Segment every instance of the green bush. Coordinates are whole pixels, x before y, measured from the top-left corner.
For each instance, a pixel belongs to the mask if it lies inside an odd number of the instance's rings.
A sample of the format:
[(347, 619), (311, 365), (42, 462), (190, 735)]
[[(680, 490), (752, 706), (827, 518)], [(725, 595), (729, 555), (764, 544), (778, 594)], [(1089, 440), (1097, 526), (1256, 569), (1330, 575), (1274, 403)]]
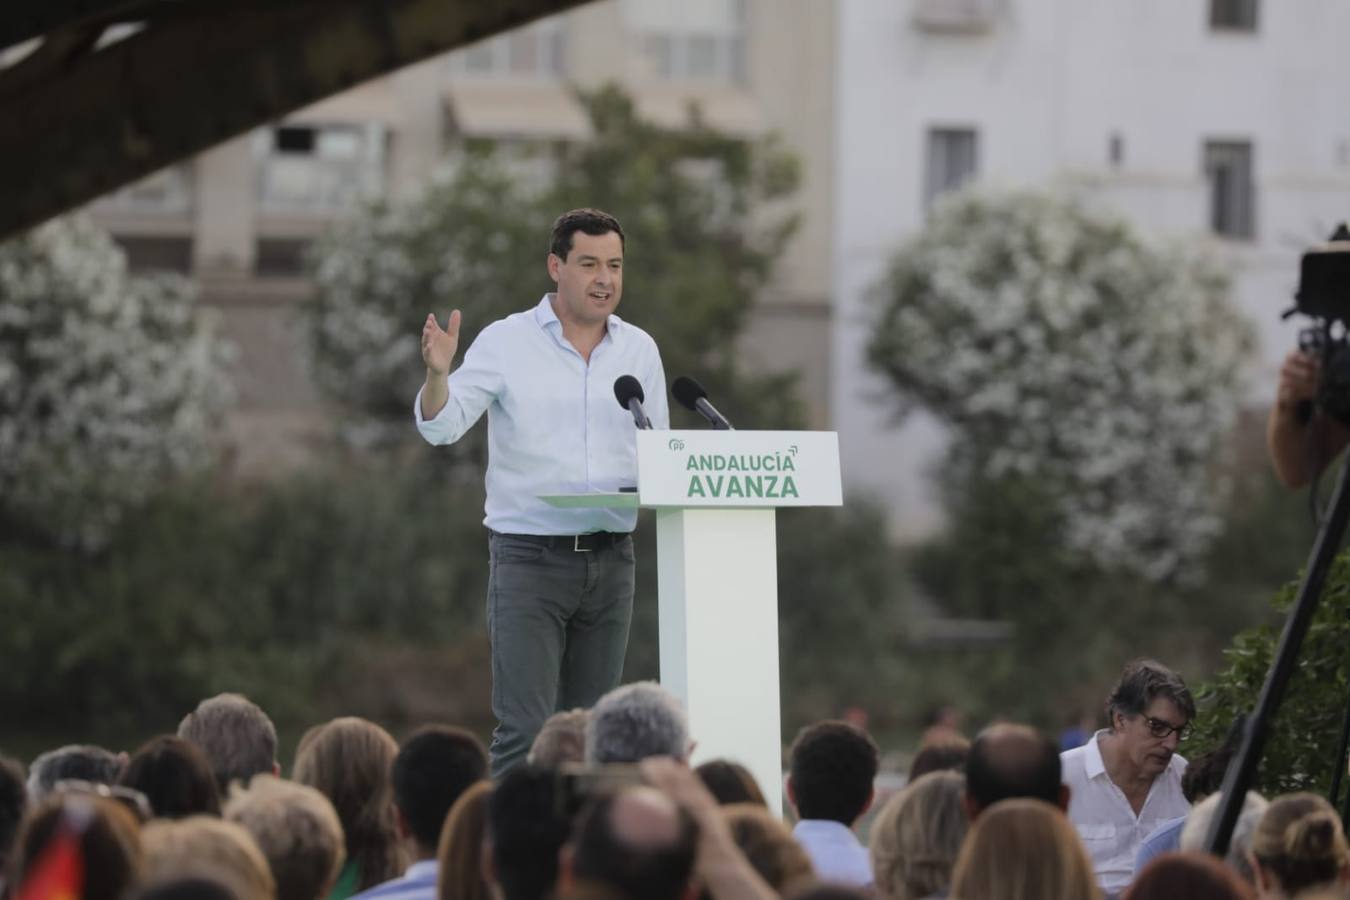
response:
[[(1334, 771), (1345, 768), (1346, 760), (1333, 758), (1350, 694), (1350, 554), (1342, 553), (1331, 567), (1318, 605), (1278, 712), (1271, 720), (1254, 787), (1269, 796), (1303, 790), (1326, 794)], [(1271, 605), (1280, 616), (1278, 623), (1268, 623), (1243, 631), (1224, 654), (1224, 667), (1198, 691), (1201, 712), (1191, 745), (1200, 749), (1221, 743), (1235, 715), (1252, 711), (1267, 676), (1286, 617), (1295, 598), (1299, 582), (1289, 582), (1276, 595)]]
[[(448, 474), (454, 468), (432, 454), (329, 459), (291, 477), (244, 490), (204, 481), (171, 487), (127, 519), (112, 543), (94, 557), (27, 545), (0, 547), (0, 652), (10, 676), (0, 683), (0, 746), (89, 740), (130, 747), (152, 733), (172, 730), (200, 698), (224, 690), (243, 691), (270, 712), (284, 734), (296, 736), (310, 724), (338, 714), (366, 714), (396, 731), (434, 719), (462, 724), (486, 734), (491, 725), (485, 603), (488, 568), (481, 485), (461, 486)], [(896, 691), (897, 588), (878, 513), (853, 509), (784, 511), (779, 528), (781, 637), (785, 727), (839, 712), (844, 705), (882, 703)], [(638, 530), (639, 579), (625, 680), (658, 677), (655, 528), (645, 513)]]
[(378, 648), (439, 647), (454, 655), (459, 645), (486, 642), (482, 631), (486, 543), (480, 523), (482, 493), (446, 485), (437, 469), (370, 460), (329, 462), (295, 478), (243, 491), (205, 482), (174, 486), (128, 517), (112, 542), (97, 555), (82, 556), (43, 546), (8, 546), (0, 550), (0, 650), (10, 676), (0, 686), (2, 719), (17, 730), (95, 740), (170, 729), (200, 698), (223, 689), (254, 695), (283, 725), (354, 710), (343, 695), (368, 667), (382, 666)]

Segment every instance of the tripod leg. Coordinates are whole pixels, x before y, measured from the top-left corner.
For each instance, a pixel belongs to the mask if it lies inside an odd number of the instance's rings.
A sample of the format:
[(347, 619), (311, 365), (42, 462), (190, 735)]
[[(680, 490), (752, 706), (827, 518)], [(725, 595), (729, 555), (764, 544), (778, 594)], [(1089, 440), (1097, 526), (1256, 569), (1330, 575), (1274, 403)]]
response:
[[(1347, 707), (1343, 723), (1331, 781), (1328, 799), (1331, 804), (1335, 806), (1340, 793), (1341, 783), (1347, 769), (1347, 751), (1350, 751), (1350, 693), (1347, 693)], [(1347, 793), (1347, 804), (1350, 805), (1350, 793)]]
[(1268, 731), (1268, 724), (1279, 707), (1318, 603), (1325, 580), (1350, 519), (1350, 466), (1343, 464), (1338, 476), (1332, 503), (1315, 540), (1306, 571), (1284, 629), (1272, 663), (1252, 714), (1247, 721), (1241, 746), (1228, 767), (1221, 790), (1222, 797), (1206, 839), (1206, 850), (1222, 858), (1227, 852), (1233, 829), (1255, 775)]

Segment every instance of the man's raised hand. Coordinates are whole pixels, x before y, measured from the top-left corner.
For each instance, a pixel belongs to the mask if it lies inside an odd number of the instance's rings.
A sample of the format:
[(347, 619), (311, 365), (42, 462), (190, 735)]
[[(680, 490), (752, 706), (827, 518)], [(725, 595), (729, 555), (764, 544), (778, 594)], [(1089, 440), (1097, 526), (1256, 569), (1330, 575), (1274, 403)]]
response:
[(461, 318), (460, 310), (453, 310), (450, 315), (445, 330), (439, 326), (434, 314), (429, 314), (424, 324), (421, 339), (422, 357), (429, 371), (443, 377), (448, 374), (458, 347)]

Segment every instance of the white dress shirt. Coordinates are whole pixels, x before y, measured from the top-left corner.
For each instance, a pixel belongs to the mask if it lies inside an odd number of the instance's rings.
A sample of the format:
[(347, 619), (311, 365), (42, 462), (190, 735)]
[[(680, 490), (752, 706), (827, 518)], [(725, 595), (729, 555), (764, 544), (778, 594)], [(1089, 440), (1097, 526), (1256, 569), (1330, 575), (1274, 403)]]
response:
[(793, 836), (808, 854), (819, 880), (869, 889), (874, 880), (867, 848), (862, 845), (851, 828), (838, 822), (827, 820), (802, 820), (793, 828)]
[(1108, 777), (1098, 741), (1110, 731), (1100, 730), (1084, 745), (1061, 754), (1063, 782), (1071, 789), (1068, 817), (1076, 829), (1092, 861), (1098, 882), (1108, 896), (1122, 892), (1133, 877), (1136, 854), (1142, 842), (1163, 822), (1189, 813), (1190, 807), (1181, 790), (1181, 777), (1187, 764), (1181, 756), (1174, 754), (1165, 770), (1155, 779), (1137, 817), (1123, 791)]
[(633, 416), (615, 400), (614, 383), (622, 375), (633, 375), (644, 387), (644, 407), (655, 429), (670, 428), (664, 373), (656, 344), (646, 332), (610, 314), (604, 336), (586, 361), (563, 336), (562, 325), (553, 310), (549, 294), (530, 310), (514, 314), (485, 327), (464, 355), (461, 365), (448, 376), (449, 400), (431, 420), (422, 418), (420, 389), (415, 400), (415, 419), (421, 435), (433, 445), (456, 442), (487, 411), (489, 456), (486, 478), (486, 527), (498, 532), (543, 535), (567, 535), (598, 531), (631, 532), (636, 525), (636, 510), (557, 509), (537, 498), (540, 494), (610, 491), (636, 486), (636, 443)]

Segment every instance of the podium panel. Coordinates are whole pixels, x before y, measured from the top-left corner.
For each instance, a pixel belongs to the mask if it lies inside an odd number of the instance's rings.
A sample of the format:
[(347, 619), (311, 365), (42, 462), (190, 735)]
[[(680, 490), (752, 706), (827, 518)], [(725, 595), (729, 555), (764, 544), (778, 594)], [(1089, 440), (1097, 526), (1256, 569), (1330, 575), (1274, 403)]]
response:
[(645, 431), (637, 432), (639, 491), (644, 507), (772, 508), (786, 506), (842, 506), (837, 434), (829, 432), (771, 431)]
[(655, 508), (657, 516), (660, 682), (685, 702), (695, 749), (695, 762), (722, 757), (749, 767), (774, 814), (782, 810), (782, 750), (777, 597), (776, 506), (842, 506), (837, 434), (829, 431), (637, 431), (638, 493), (555, 494), (542, 498), (559, 507), (611, 506)]
[(775, 512), (771, 509), (659, 509), (657, 513), (660, 657), (660, 682), (686, 702), (692, 738), (697, 742), (694, 763), (716, 758), (730, 759), (749, 767), (775, 815), (780, 811), (782, 785)]

